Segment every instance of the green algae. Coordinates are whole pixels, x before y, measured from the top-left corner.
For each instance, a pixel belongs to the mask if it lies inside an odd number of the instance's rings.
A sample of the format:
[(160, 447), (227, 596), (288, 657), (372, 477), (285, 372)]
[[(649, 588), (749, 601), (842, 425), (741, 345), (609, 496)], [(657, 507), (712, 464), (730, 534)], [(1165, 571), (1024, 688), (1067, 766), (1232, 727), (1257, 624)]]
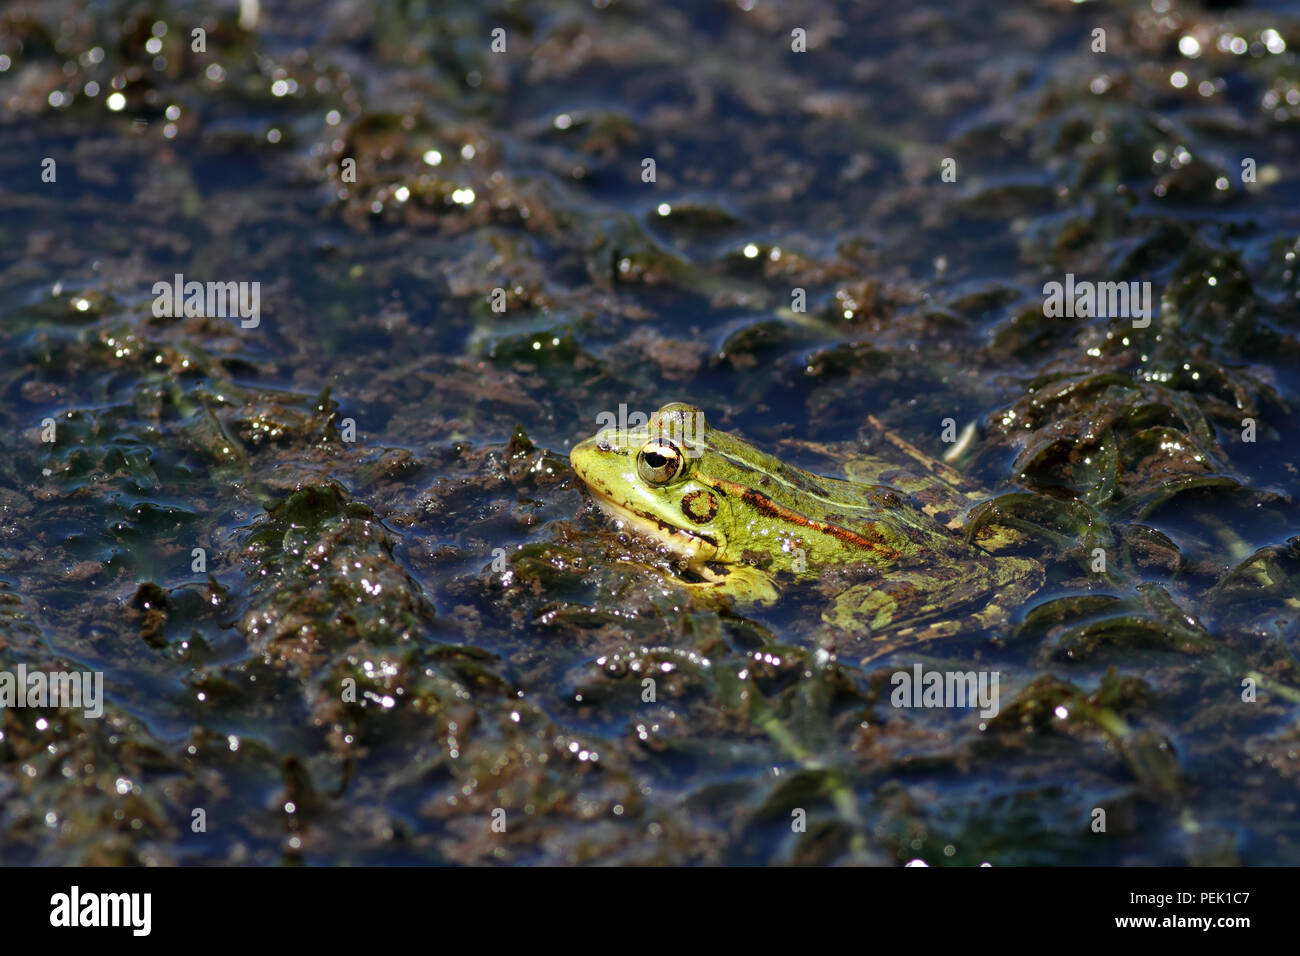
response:
[[(104, 671), (106, 717), (16, 708), (0, 712), (0, 854), (6, 863), (827, 863), (1294, 863), (1300, 856), (1294, 813), (1297, 654), (1296, 477), (1289, 453), (1298, 378), (1294, 149), (1300, 35), (1290, 16), (1177, 5), (1184, 27), (1261, 42), (1268, 27), (1286, 36), (1286, 53), (1210, 49), (1190, 61), (1145, 3), (1106, 7), (1113, 48), (1104, 61), (1087, 50), (1092, 11), (947, 9), (904, 25), (868, 5), (816, 4), (809, 22), (838, 24), (799, 62), (777, 7), (719, 8), (705, 24), (678, 6), (381, 3), (302, 21), (266, 8), (251, 31), (229, 9), (203, 11), (208, 53), (188, 49), (189, 4), (21, 4), (0, 16), (0, 121), (10, 139), (0, 231), (0, 663)], [(1010, 526), (1049, 572), (1045, 591), (1002, 629), (872, 662), (817, 644), (805, 598), (754, 617), (696, 601), (649, 570), (666, 558), (586, 513), (565, 450), (619, 404), (650, 409), (672, 397), (698, 402), (719, 425), (794, 456), (880, 444), (879, 423), (939, 457), (943, 420), (978, 426), (955, 460), (993, 491), (967, 531)], [(1005, 695), (998, 717), (892, 707), (889, 678), (919, 661), (941, 670), (999, 670)], [(175, 273), (263, 281), (263, 323), (152, 315), (150, 288)], [(1039, 290), (1064, 274), (1153, 282), (1158, 313), (1144, 330), (1121, 318), (1048, 318)], [(45, 154), (59, 159), (57, 192), (30, 174)], [(495, 25), (509, 30), (509, 55), (489, 52)], [(658, 181), (641, 182), (643, 157), (658, 157)], [(938, 178), (945, 156), (958, 158), (958, 182)], [(144, 49), (160, 22), (161, 67)]]

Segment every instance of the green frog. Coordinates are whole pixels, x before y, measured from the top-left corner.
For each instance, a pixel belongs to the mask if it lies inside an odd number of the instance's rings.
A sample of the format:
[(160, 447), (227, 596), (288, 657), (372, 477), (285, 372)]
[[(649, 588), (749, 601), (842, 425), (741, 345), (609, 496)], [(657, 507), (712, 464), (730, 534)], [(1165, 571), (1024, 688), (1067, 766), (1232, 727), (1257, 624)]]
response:
[(903, 466), (869, 455), (844, 462), (845, 479), (824, 477), (796, 468), (707, 423), (700, 409), (684, 403), (665, 404), (641, 427), (607, 428), (574, 446), (570, 458), (576, 473), (599, 506), (624, 526), (652, 540), (677, 558), (677, 582), (690, 589), (728, 597), (739, 604), (771, 604), (785, 586), (842, 581), (843, 585), (821, 617), (828, 627), (893, 648), (995, 622), (1041, 587), (1044, 571), (1034, 560), (995, 553), (1009, 543), (993, 528), (969, 540), (960, 533), (966, 514), (980, 496), (962, 490), (962, 475), (881, 428), (882, 435), (908, 460)]

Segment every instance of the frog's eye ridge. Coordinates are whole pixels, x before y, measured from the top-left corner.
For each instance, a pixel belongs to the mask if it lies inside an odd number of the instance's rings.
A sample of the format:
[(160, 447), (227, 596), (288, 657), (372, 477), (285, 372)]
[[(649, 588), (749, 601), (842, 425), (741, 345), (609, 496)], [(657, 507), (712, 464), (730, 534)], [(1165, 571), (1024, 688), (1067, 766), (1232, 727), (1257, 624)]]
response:
[(681, 475), (685, 467), (685, 458), (676, 444), (672, 441), (655, 439), (648, 442), (642, 447), (637, 457), (638, 475), (649, 484), (659, 486), (670, 483)]

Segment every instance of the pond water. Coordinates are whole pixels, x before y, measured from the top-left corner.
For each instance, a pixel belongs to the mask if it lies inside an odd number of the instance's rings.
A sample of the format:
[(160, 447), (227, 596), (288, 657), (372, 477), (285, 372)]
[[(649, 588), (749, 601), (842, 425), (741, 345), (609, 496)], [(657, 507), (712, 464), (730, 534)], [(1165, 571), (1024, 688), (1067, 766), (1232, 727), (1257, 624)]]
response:
[[(43, 2), (0, 10), (0, 672), (102, 674), (102, 711), (12, 705), (0, 710), (0, 863), (12, 864), (437, 863), (1300, 864), (1300, 523), (1295, 445), (1300, 376), (1300, 5), (1151, 2), (456, 2)], [(805, 469), (836, 476), (861, 453), (896, 457), (900, 439), (984, 489), (978, 520), (1017, 531), (1044, 584), (1006, 616), (920, 644), (826, 640), (819, 611), (834, 581), (789, 589), (769, 608), (704, 601), (662, 574), (667, 559), (595, 513), (567, 459), (603, 416), (653, 411), (671, 400), (700, 406), (711, 424)], [(998, 674), (998, 710), (894, 706), (895, 674), (922, 672)], [(1109, 308), (1071, 309), (1065, 286), (1098, 291)]]

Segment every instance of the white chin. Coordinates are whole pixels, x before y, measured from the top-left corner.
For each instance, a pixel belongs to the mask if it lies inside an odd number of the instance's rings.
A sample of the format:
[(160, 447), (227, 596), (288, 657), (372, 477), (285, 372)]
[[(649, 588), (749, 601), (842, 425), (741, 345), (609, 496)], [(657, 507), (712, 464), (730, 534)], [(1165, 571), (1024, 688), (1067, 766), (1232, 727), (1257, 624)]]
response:
[(593, 492), (592, 496), (602, 511), (619, 525), (668, 549), (675, 555), (693, 564), (711, 559), (717, 551), (715, 546), (684, 530), (666, 528), (657, 521), (623, 510), (599, 494)]

